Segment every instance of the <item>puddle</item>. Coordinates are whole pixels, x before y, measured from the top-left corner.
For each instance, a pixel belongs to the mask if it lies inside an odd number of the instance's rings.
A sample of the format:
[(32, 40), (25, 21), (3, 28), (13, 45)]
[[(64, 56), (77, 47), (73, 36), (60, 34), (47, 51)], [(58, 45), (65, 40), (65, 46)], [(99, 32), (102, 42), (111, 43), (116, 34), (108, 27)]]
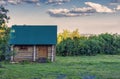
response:
[(65, 74), (61, 74), (59, 75), (58, 75), (56, 79), (65, 79), (66, 77), (66, 75)]
[(84, 75), (82, 79), (95, 79), (95, 76), (87, 75), (85, 77)]

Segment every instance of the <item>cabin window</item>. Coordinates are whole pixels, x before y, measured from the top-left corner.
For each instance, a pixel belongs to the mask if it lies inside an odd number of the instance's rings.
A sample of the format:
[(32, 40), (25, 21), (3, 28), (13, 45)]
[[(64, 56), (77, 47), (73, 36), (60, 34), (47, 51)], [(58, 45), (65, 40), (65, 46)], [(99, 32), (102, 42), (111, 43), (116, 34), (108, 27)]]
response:
[(20, 45), (19, 50), (22, 50), (27, 51), (28, 49), (29, 48), (25, 46), (21, 46)]

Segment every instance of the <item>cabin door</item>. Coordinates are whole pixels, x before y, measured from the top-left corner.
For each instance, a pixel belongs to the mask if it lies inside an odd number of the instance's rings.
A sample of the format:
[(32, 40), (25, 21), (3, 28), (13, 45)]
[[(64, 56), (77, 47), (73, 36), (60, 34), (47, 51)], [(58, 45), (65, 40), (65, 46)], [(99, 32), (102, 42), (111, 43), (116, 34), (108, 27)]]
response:
[(38, 46), (38, 58), (47, 58), (47, 57), (48, 53), (47, 55), (48, 51), (47, 46)]

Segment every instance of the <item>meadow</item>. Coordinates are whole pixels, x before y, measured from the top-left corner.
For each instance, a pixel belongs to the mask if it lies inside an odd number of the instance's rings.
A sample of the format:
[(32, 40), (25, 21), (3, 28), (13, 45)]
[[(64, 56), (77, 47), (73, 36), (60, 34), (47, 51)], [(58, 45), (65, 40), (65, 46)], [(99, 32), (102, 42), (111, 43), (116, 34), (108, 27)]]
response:
[(120, 55), (98, 55), (96, 56), (74, 56), (62, 57), (58, 56), (56, 57), (56, 61), (52, 63), (30, 63), (28, 62), (15, 64), (11, 64), (7, 62), (1, 62), (0, 69), (0, 79), (120, 79)]

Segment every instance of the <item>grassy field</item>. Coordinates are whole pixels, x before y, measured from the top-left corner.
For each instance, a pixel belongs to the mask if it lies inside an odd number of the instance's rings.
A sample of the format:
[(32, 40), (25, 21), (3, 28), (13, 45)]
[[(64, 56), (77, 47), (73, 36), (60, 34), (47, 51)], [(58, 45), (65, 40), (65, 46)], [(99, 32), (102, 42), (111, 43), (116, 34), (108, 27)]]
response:
[(56, 57), (56, 62), (50, 63), (41, 63), (43, 64), (35, 63), (25, 63), (27, 64), (21, 63), (17, 64), (3, 63), (2, 61), (2, 66), (4, 66), (0, 68), (0, 79), (120, 79), (120, 55), (98, 55), (96, 56), (88, 56), (70, 57)]

